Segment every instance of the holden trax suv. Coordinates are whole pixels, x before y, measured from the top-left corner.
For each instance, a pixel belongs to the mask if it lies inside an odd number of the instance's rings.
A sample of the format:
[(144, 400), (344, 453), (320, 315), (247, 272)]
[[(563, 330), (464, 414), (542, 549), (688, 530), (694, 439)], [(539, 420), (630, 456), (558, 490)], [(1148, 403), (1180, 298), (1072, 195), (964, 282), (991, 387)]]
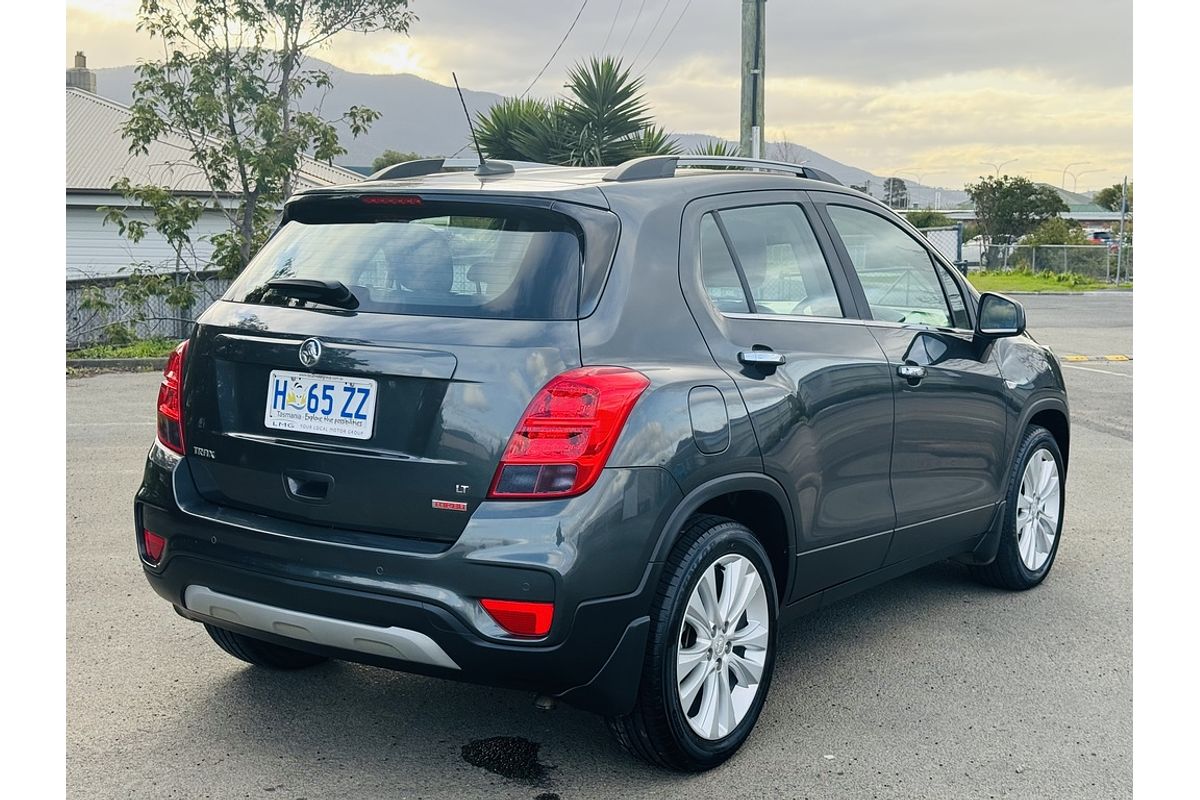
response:
[(358, 184), (305, 191), (288, 200), (277, 232), (171, 356), (159, 392), (157, 434), (133, 508), (141, 563), (152, 588), (232, 655), (260, 667), (297, 670), (331, 658), (535, 692), (605, 715), (616, 738), (633, 754), (669, 768), (700, 771), (723, 762), (746, 740), (765, 703), (784, 621), (940, 559), (957, 558), (988, 584), (1021, 591), (1039, 585), (1054, 563), (1063, 517), (1070, 420), (1061, 369), (1053, 353), (1027, 335), (1022, 306), (998, 294), (978, 294), (934, 248), (889, 209), (808, 166), (736, 159), (672, 156), (637, 159), (613, 168), (513, 168), (492, 161), (476, 174), (442, 171), (439, 160), (402, 163)]

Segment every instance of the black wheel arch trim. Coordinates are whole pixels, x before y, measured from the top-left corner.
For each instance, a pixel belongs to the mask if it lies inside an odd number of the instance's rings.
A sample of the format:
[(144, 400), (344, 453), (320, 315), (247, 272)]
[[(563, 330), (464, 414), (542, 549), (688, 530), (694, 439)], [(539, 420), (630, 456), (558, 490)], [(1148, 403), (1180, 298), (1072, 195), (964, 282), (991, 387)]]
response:
[(1019, 418), (1009, 448), (1008, 461), (1010, 465), (1023, 438), (1023, 433), (1029, 425), (1033, 417), (1044, 411), (1051, 410), (1060, 412), (1065, 419), (1068, 437), (1068, 446), (1064, 448), (1060, 444), (1064, 479), (1068, 471), (1069, 452), (1070, 418), (1069, 408), (1064, 397), (1056, 393), (1052, 394), (1038, 394), (1025, 406)]
[[(685, 521), (707, 502), (727, 494), (743, 491), (758, 491), (771, 496), (783, 512), (789, 554), (795, 556), (797, 543), (794, 510), (784, 487), (773, 478), (763, 473), (743, 472), (718, 477), (701, 484), (689, 491), (677, 505), (663, 526), (653, 551), (650, 570), (656, 571), (665, 559), (682, 531)], [(794, 574), (793, 559), (789, 558), (784, 566), (786, 577), (783, 586), (777, 587), (781, 592), (781, 608), (785, 598), (790, 596)]]

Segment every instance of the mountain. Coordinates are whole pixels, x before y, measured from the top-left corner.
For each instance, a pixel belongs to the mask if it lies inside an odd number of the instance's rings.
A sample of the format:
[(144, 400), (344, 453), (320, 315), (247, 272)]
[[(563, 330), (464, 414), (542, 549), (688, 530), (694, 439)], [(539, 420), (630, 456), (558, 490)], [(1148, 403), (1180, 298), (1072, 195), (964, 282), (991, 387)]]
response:
[[(334, 86), (323, 98), (321, 92), (311, 91), (305, 98), (305, 107), (321, 105), (327, 114), (337, 114), (353, 105), (366, 106), (382, 113), (366, 135), (356, 138), (343, 131), (342, 145), (349, 152), (337, 160), (340, 165), (352, 167), (368, 165), (386, 149), (430, 155), (452, 155), (469, 142), (469, 133), (458, 96), (453, 87), (444, 86), (410, 74), (373, 75), (349, 72), (310, 57), (305, 66), (326, 70)], [(783, 142), (767, 142), (765, 158), (803, 162), (829, 173), (846, 185), (867, 185), (872, 195), (881, 196), (885, 178), (835, 160), (804, 146)], [(132, 87), (136, 77), (133, 66), (96, 69), (97, 94), (124, 104), (132, 103)], [(964, 192), (926, 187), (907, 180), (912, 203), (931, 208), (940, 192), (941, 208), (949, 208), (967, 199)], [(503, 98), (497, 93), (463, 90), (467, 105), (472, 112), (483, 112)], [(698, 133), (674, 134), (684, 152), (691, 152), (716, 137)]]
[[(303, 103), (304, 107), (315, 107), (319, 102), (327, 115), (339, 114), (353, 105), (366, 106), (382, 113), (365, 136), (354, 138), (342, 130), (341, 142), (348, 152), (336, 161), (343, 166), (368, 165), (386, 149), (416, 152), (427, 155), (451, 155), (469, 141), (469, 132), (456, 90), (410, 74), (372, 75), (348, 72), (310, 57), (306, 63), (306, 68), (326, 70), (334, 85), (322, 100), (319, 92), (310, 90)], [(132, 103), (132, 88), (136, 77), (133, 66), (96, 69), (97, 94), (124, 104)], [(465, 101), (472, 112), (485, 111), (501, 99), (497, 93), (464, 90)]]

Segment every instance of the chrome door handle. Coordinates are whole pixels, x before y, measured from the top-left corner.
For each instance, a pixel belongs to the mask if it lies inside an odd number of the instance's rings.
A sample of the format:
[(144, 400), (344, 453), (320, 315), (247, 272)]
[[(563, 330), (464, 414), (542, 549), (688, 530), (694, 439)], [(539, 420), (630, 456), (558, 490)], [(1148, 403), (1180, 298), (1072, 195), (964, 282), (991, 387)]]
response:
[(914, 382), (919, 381), (925, 377), (927, 373), (925, 366), (907, 364), (897, 366), (897, 373), (907, 380)]
[(738, 361), (742, 364), (747, 366), (770, 367), (777, 367), (786, 363), (786, 358), (784, 354), (768, 350), (752, 350), (738, 352)]

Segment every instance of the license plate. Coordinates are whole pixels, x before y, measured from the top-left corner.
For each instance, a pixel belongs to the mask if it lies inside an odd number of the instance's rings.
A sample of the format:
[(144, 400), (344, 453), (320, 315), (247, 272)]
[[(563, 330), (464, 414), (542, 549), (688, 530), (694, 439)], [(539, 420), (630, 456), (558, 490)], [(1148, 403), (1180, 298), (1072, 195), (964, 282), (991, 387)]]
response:
[(268, 381), (266, 404), (265, 425), (269, 428), (358, 439), (368, 439), (372, 436), (377, 395), (377, 382), (370, 379), (352, 379), (336, 376), (273, 370)]

